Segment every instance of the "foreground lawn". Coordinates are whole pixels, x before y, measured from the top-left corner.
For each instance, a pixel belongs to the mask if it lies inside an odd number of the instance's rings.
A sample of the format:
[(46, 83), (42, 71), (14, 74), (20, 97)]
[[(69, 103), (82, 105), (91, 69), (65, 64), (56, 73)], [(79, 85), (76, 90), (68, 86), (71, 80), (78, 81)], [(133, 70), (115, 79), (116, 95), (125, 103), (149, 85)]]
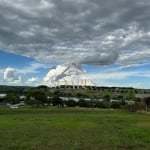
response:
[(139, 114), (126, 112), (117, 110), (100, 110), (69, 108), (53, 109), (55, 108), (44, 109), (22, 108), (14, 110), (0, 107), (0, 150), (150, 150), (150, 115)]

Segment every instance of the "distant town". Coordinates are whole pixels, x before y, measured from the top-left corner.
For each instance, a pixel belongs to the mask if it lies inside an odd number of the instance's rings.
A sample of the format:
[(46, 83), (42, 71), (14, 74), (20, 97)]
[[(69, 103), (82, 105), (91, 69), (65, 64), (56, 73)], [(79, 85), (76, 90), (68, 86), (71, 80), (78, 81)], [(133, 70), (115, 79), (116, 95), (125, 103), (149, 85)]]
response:
[(11, 108), (16, 108), (25, 106), (40, 107), (47, 107), (51, 106), (64, 107), (80, 107), (99, 108), (103, 108), (107, 109), (114, 108), (123, 108), (128, 109), (131, 111), (144, 110), (148, 111), (149, 110), (150, 102), (150, 90), (148, 89), (137, 89), (130, 87), (108, 87), (86, 86), (87, 87), (79, 86), (66, 86), (48, 87), (44, 85), (41, 85), (37, 87), (23, 86), (11, 86), (1, 85), (0, 88), (0, 105), (4, 105)]

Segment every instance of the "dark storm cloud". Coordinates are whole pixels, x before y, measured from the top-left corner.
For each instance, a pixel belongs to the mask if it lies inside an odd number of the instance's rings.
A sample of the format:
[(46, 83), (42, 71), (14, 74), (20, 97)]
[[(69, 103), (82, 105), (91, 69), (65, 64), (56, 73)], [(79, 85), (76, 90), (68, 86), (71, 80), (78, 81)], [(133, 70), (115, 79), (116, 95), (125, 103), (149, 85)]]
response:
[[(106, 0), (54, 0), (8, 0), (10, 1), (0, 0), (0, 48), (8, 51), (27, 56), (32, 57), (38, 60), (45, 61), (68, 62), (72, 61), (73, 62), (85, 64), (104, 65), (115, 63), (131, 63), (148, 60), (150, 57), (147, 55), (150, 47), (150, 41), (148, 40), (150, 37), (150, 0), (133, 0), (135, 1), (127, 0), (112, 0), (114, 1)], [(139, 50), (142, 55), (138, 54)]]

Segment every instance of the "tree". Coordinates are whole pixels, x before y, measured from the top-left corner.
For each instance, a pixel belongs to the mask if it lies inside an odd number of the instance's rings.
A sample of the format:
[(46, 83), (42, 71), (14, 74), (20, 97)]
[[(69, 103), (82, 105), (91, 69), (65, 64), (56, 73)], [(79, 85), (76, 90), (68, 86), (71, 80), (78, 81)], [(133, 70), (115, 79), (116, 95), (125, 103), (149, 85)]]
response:
[(73, 107), (77, 106), (77, 102), (73, 100), (69, 100), (64, 103), (69, 107)]
[(36, 88), (46, 90), (49, 88), (45, 85), (41, 85)]
[(26, 92), (27, 100), (26, 99), (27, 104), (34, 106), (44, 106), (44, 103), (47, 103), (47, 96), (46, 92), (42, 91), (44, 90), (38, 89), (32, 89), (34, 90), (30, 90)]
[(110, 95), (104, 95), (104, 98), (103, 96), (104, 101), (110, 101)]
[(6, 97), (5, 98), (7, 103), (14, 104), (20, 103), (19, 102), (19, 96), (17, 94), (13, 93), (8, 93)]
[(115, 101), (111, 103), (111, 107), (114, 108), (120, 108), (120, 102), (115, 102)]
[(88, 101), (84, 100), (85, 99), (80, 99), (77, 104), (79, 105), (77, 106), (84, 107), (89, 107), (89, 105)]
[(95, 103), (95, 107), (100, 108), (106, 108), (106, 106), (105, 106), (103, 101), (96, 101)]
[(83, 97), (82, 93), (78, 93), (75, 95), (79, 98), (82, 98)]
[(126, 96), (127, 100), (128, 99), (134, 100), (135, 99), (134, 95), (134, 91), (132, 90), (130, 90)]
[(60, 90), (55, 90), (53, 94), (53, 95), (57, 97), (62, 96), (62, 94)]
[(52, 100), (52, 102), (54, 106), (59, 106), (57, 107), (63, 106), (63, 102), (61, 98), (57, 96), (54, 96)]
[(119, 100), (123, 100), (124, 99), (123, 95), (118, 95), (117, 98)]

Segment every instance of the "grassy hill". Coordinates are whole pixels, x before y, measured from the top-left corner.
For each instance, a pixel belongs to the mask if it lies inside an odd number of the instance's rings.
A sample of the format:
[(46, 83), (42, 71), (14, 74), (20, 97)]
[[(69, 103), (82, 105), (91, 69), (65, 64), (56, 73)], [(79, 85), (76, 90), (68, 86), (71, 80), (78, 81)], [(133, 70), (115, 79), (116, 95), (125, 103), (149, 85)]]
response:
[(117, 110), (85, 109), (81, 108), (54, 108), (44, 109), (22, 108), (15, 110), (0, 107), (0, 149), (3, 150), (149, 150), (150, 144), (150, 119), (149, 115), (145, 115)]

